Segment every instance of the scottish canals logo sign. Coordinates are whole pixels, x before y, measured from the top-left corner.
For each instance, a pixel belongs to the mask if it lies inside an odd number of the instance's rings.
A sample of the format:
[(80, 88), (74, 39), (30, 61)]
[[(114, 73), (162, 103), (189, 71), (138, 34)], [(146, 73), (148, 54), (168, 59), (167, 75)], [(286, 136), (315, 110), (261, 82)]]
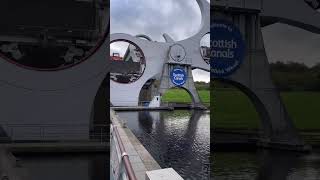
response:
[(184, 69), (179, 68), (175, 68), (171, 71), (170, 78), (171, 80), (174, 85), (178, 86), (182, 86), (186, 83), (187, 79), (187, 75)]
[(210, 30), (212, 42), (211, 40), (211, 63), (210, 61), (211, 69), (211, 75), (214, 77), (225, 77), (230, 75), (236, 71), (239, 67), (243, 61), (245, 54), (245, 44), (243, 40), (242, 36), (238, 28), (230, 22), (222, 20), (215, 20), (211, 26), (211, 30)]

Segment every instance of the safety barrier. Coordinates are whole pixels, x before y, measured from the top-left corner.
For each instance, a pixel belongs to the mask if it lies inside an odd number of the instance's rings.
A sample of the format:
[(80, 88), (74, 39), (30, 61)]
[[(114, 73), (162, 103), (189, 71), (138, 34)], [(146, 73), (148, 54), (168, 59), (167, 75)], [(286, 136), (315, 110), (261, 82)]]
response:
[(111, 134), (110, 138), (111, 148), (111, 165), (112, 175), (113, 180), (137, 180), (127, 153), (125, 149), (122, 141), (118, 131), (117, 127), (113, 125), (111, 125), (111, 131), (110, 129)]

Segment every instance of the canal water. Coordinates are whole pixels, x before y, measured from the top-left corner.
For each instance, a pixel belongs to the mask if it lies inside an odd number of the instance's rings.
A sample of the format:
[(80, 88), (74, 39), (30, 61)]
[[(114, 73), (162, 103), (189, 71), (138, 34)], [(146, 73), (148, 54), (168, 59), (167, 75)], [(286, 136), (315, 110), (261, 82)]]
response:
[(198, 111), (176, 110), (174, 111), (162, 111), (158, 112), (154, 111), (124, 112), (117, 112), (120, 118), (126, 121), (127, 125), (159, 164), (163, 168), (173, 167), (185, 180), (204, 180), (209, 179), (210, 173), (210, 163), (209, 159), (210, 153), (210, 112), (206, 111)]
[(27, 179), (38, 180), (104, 180), (109, 179), (109, 154), (107, 153), (105, 154), (64, 154), (51, 155), (53, 154), (45, 155), (19, 155), (15, 156), (19, 159), (23, 174)]
[(318, 152), (307, 154), (280, 151), (276, 151), (260, 150), (262, 151), (250, 152), (213, 152), (213, 165), (211, 175), (212, 179), (217, 180), (230, 180), (228, 179), (237, 180), (320, 180), (320, 153)]

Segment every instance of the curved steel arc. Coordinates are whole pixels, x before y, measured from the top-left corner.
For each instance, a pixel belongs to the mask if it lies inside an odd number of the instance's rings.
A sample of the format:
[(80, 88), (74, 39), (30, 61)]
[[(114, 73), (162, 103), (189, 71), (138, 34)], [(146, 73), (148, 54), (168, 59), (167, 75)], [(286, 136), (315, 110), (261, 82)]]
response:
[(279, 22), (298, 27), (314, 33), (320, 33), (320, 12), (308, 5), (305, 1), (301, 0), (283, 0), (279, 1), (273, 0), (274, 1), (268, 0), (263, 2), (263, 6), (261, 14), (262, 20), (268, 21)]
[[(192, 69), (198, 68), (203, 70), (210, 71), (209, 65), (203, 60), (200, 49), (200, 42), (203, 37), (210, 32), (210, 7), (209, 3), (205, 0), (196, 0), (198, 4), (201, 11), (202, 17), (201, 26), (197, 33), (191, 37), (187, 39), (181, 41), (175, 42), (169, 35), (165, 34), (164, 35), (166, 42), (147, 41), (139, 37), (132, 36), (128, 34), (119, 33), (111, 34), (110, 37), (110, 42), (121, 41), (125, 41), (130, 42), (138, 46), (143, 52), (144, 56), (146, 60), (146, 67), (144, 73), (137, 81), (127, 84), (121, 84), (110, 80), (110, 84), (111, 88), (110, 91), (111, 95), (110, 97), (113, 104), (117, 106), (137, 106), (138, 104), (140, 91), (144, 85), (149, 79), (153, 78), (162, 74), (163, 68), (169, 57), (169, 52), (171, 45), (178, 44), (183, 46), (186, 52), (186, 62), (191, 62)], [(128, 96), (128, 89), (130, 89), (130, 96)]]
[[(148, 52), (155, 53), (162, 56), (152, 56), (158, 59), (162, 59), (166, 58), (169, 50), (170, 46), (176, 43), (182, 45), (186, 50), (187, 54), (187, 58), (192, 59), (192, 65), (193, 69), (196, 68), (202, 69), (206, 71), (210, 71), (209, 66), (203, 59), (201, 54), (200, 47), (200, 42), (203, 36), (204, 36), (210, 32), (210, 7), (209, 3), (205, 0), (196, 0), (200, 8), (202, 17), (201, 24), (200, 28), (196, 34), (189, 38), (181, 41), (173, 42), (173, 39), (169, 35), (165, 34), (164, 35), (166, 42), (153, 42), (153, 44), (148, 43), (145, 41), (141, 41), (141, 37), (135, 37), (128, 34), (117, 33), (115, 34), (111, 34), (110, 38), (111, 42), (118, 40), (123, 40), (135, 43), (140, 47), (144, 54), (148, 54)], [(147, 57), (146, 57), (147, 65), (149, 60)]]

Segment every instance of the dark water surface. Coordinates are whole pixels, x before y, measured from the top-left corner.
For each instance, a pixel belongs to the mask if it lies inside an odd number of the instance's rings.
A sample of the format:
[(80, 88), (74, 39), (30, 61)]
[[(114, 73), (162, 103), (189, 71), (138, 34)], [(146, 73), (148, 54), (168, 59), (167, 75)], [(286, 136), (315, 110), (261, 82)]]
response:
[(109, 179), (109, 154), (85, 154), (77, 155), (79, 154), (57, 155), (43, 155), (39, 156), (25, 155), (17, 155), (17, 158), (20, 159), (20, 164), (28, 179), (37, 180), (105, 180)]
[(309, 154), (304, 154), (291, 152), (281, 151), (274, 151), (262, 150), (255, 152), (217, 152), (213, 153), (213, 165), (211, 175), (214, 180), (275, 180), (320, 180), (320, 153), (316, 152)]
[(175, 110), (177, 111), (166, 111), (156, 112), (152, 111), (130, 112), (119, 112), (118, 114), (122, 119), (126, 121), (128, 126), (159, 164), (163, 168), (173, 167), (185, 180), (204, 180), (209, 179), (210, 169), (209, 163), (210, 147), (210, 112), (199, 111)]

